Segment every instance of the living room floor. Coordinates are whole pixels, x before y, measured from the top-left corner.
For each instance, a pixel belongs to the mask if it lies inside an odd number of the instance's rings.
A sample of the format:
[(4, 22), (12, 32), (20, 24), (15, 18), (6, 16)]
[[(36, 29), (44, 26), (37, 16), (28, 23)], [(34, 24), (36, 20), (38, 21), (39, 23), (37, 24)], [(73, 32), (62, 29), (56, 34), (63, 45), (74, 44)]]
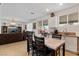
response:
[[(19, 41), (21, 42), (9, 43), (11, 44), (0, 45), (0, 56), (28, 56), (27, 53), (27, 41)], [(77, 56), (77, 55), (66, 51), (65, 54), (67, 56)]]

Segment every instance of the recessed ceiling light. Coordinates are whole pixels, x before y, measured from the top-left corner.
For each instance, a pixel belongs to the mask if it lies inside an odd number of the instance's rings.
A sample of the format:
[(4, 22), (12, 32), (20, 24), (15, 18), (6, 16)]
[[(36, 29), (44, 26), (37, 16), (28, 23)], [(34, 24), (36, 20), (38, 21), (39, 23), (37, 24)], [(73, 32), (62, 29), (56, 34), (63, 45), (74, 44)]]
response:
[(63, 5), (63, 3), (59, 3), (59, 5)]
[(46, 9), (47, 13), (49, 10), (50, 9)]

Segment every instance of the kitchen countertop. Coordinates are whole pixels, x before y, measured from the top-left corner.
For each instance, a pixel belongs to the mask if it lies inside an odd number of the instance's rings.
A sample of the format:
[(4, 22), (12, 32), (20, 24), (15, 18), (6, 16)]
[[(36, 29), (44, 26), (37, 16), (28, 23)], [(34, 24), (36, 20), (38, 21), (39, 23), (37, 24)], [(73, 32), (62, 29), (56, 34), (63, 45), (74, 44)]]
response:
[(74, 32), (60, 32), (58, 33), (64, 36), (71, 37), (79, 37), (75, 35), (77, 34)]
[(73, 35), (66, 35), (64, 36), (73, 37), (77, 37), (79, 36)]

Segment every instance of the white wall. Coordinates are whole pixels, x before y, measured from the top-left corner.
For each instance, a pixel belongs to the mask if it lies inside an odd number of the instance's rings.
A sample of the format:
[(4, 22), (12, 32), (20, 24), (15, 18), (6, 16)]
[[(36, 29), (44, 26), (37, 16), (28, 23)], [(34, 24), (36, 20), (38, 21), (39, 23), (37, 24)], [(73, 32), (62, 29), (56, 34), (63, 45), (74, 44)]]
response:
[[(49, 27), (55, 27), (57, 26), (57, 17), (55, 16), (50, 18), (49, 17), (48, 25), (49, 23)], [(51, 25), (52, 25), (53, 26), (51, 26)]]

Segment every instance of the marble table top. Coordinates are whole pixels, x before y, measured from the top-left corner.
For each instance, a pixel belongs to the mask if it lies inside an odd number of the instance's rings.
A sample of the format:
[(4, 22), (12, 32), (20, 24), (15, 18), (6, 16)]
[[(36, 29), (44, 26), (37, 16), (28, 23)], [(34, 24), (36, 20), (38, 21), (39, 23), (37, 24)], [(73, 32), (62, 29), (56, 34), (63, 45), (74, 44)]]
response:
[(60, 46), (66, 42), (64, 40), (60, 40), (55, 38), (45, 38), (45, 44), (46, 46), (55, 50)]

